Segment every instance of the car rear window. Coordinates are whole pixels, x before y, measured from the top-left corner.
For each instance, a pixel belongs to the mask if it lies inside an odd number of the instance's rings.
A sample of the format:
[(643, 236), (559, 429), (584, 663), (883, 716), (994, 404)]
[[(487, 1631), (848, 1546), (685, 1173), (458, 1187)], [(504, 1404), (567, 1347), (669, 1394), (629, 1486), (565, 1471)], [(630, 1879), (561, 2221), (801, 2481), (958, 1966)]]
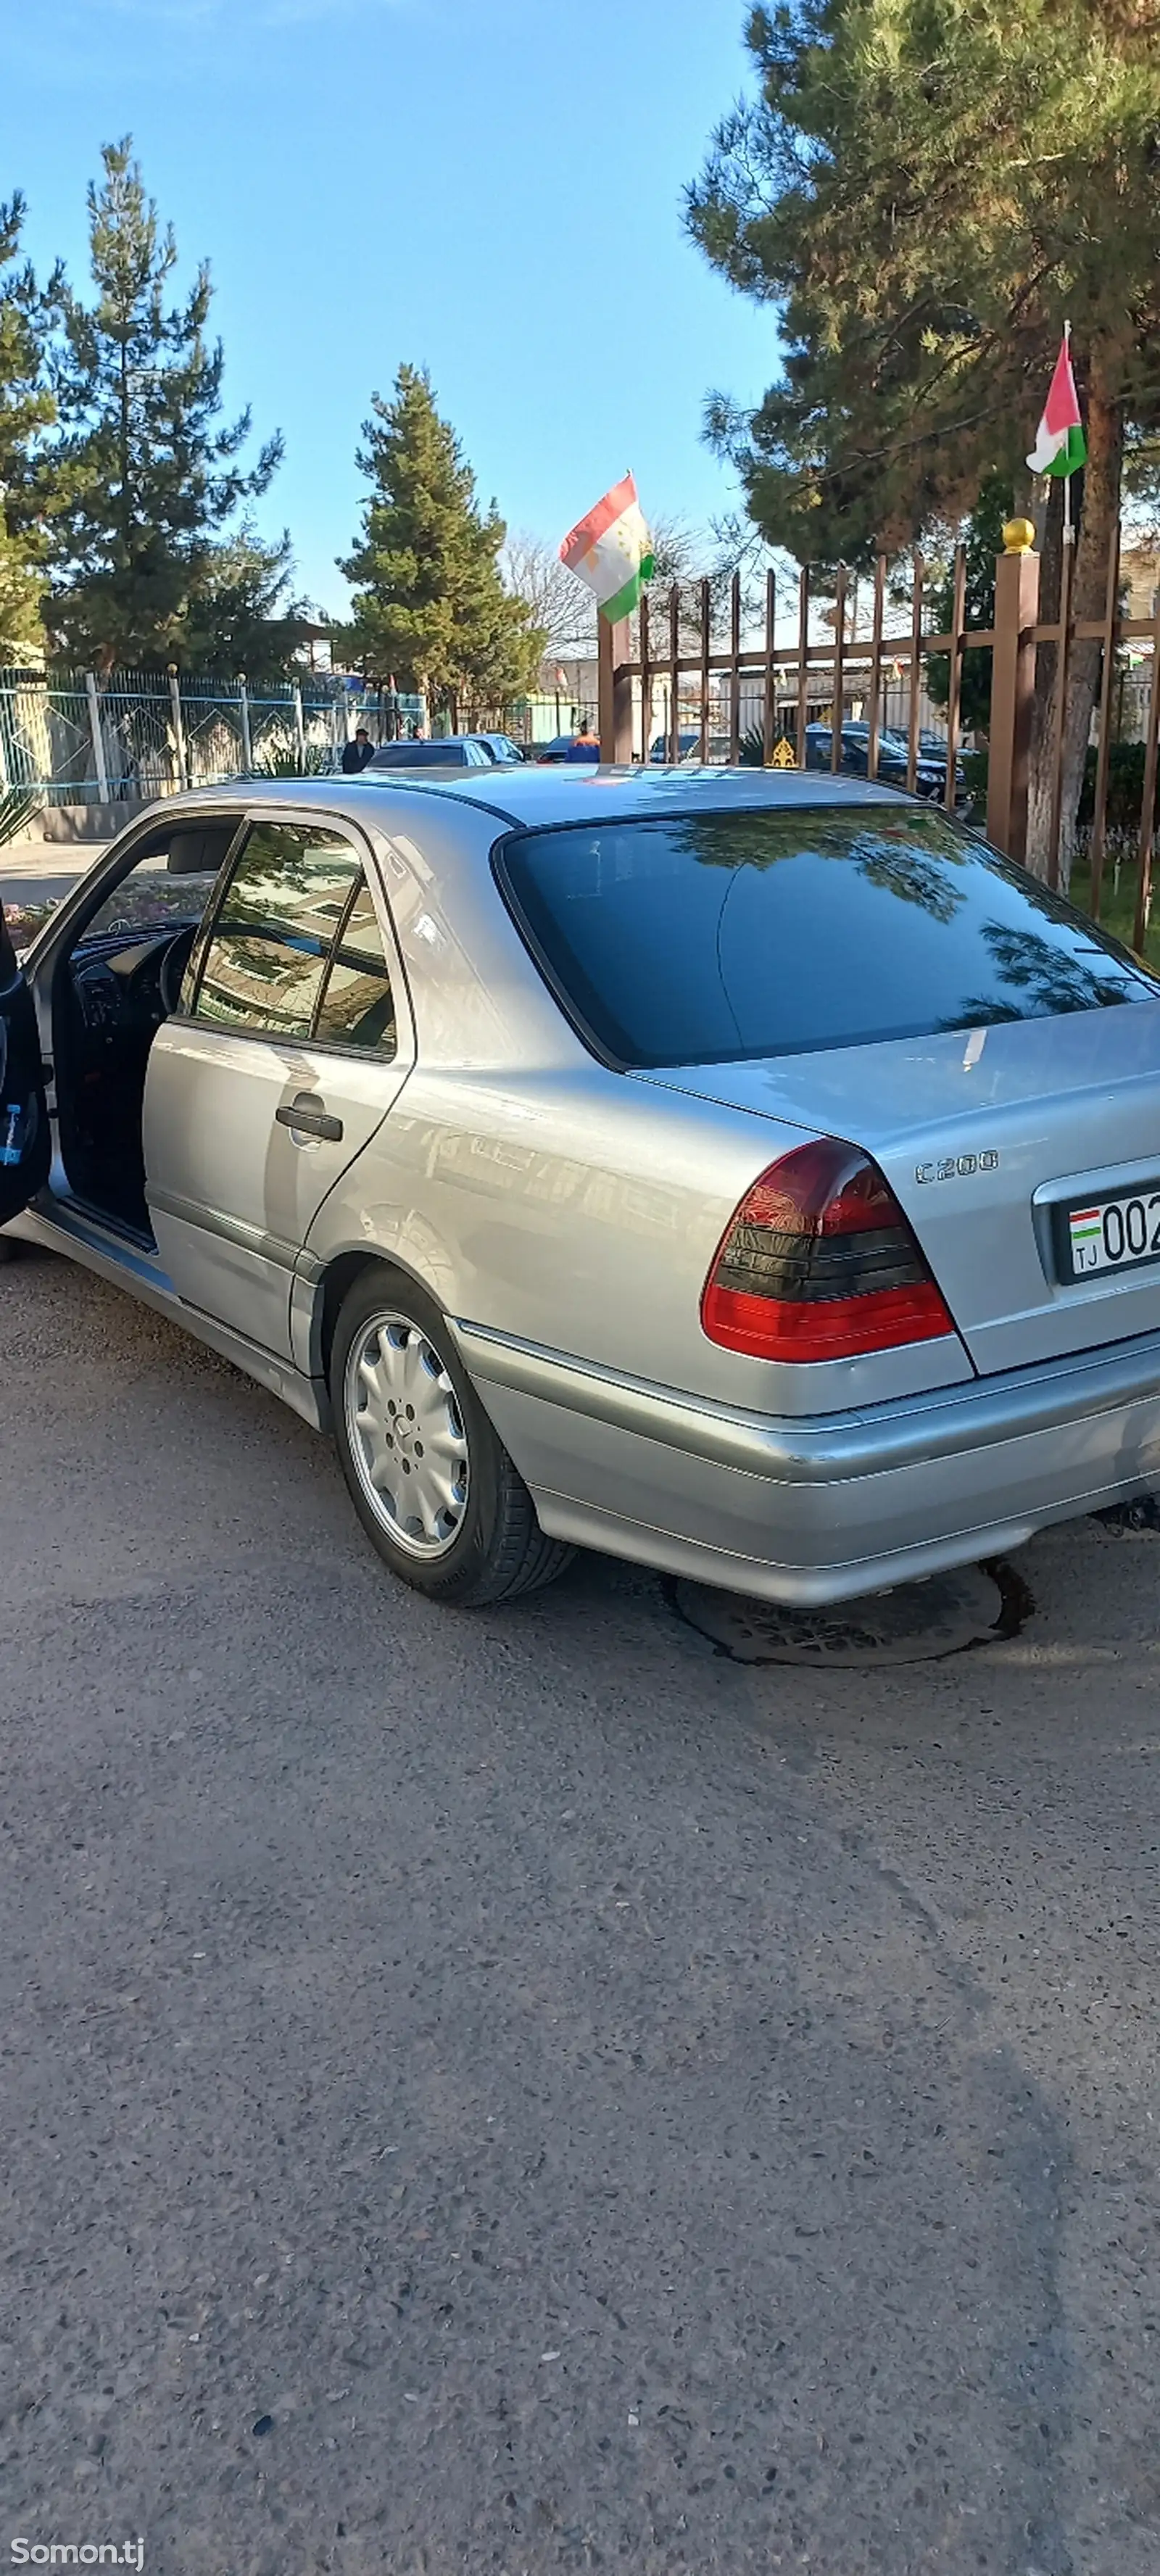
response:
[(461, 743), (433, 740), (400, 743), (384, 746), (375, 754), (369, 766), (379, 769), (438, 766), (469, 766), (468, 748)]
[(534, 953), (570, 1014), (601, 1052), (629, 1067), (716, 1063), (849, 1046), (1160, 998), (1157, 982), (1125, 951), (1036, 881), (926, 808), (819, 805), (813, 808), (714, 813), (553, 829), (510, 837), (497, 854), (497, 875)]

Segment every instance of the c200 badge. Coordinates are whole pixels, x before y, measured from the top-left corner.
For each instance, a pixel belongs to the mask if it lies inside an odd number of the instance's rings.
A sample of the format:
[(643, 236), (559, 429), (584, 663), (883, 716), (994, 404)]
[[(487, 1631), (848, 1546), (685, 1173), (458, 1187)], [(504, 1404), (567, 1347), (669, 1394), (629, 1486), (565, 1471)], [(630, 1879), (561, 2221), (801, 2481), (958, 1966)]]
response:
[(945, 1157), (918, 1164), (915, 1168), (915, 1179), (919, 1184), (944, 1181), (959, 1177), (967, 1177), (978, 1172), (991, 1171), (999, 1167), (1000, 1157), (998, 1151), (988, 1149), (978, 1154)]

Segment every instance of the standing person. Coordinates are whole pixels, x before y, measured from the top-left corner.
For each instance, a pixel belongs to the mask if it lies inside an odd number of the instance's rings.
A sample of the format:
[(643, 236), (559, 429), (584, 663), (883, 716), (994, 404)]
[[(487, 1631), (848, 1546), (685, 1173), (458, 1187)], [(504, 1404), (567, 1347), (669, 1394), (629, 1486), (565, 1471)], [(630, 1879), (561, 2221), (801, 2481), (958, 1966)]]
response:
[(566, 761), (579, 763), (600, 761), (600, 738), (593, 732), (589, 723), (585, 722), (564, 755)]
[(360, 725), (356, 730), (353, 740), (346, 743), (343, 748), (340, 763), (341, 771), (345, 774), (357, 773), (366, 767), (372, 756), (374, 747), (366, 728)]

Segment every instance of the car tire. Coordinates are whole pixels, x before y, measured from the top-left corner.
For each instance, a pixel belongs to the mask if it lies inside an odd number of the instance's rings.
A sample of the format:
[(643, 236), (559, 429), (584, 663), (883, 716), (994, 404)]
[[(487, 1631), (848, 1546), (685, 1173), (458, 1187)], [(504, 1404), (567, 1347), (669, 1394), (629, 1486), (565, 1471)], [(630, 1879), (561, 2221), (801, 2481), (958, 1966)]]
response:
[(423, 1291), (383, 1265), (358, 1278), (342, 1305), (334, 1332), (329, 1377), (336, 1442), (342, 1468), (362, 1526), (385, 1564), (408, 1585), (445, 1604), (468, 1608), (488, 1606), (542, 1587), (562, 1572), (575, 1550), (541, 1532), (530, 1496), (459, 1361), (445, 1317)]

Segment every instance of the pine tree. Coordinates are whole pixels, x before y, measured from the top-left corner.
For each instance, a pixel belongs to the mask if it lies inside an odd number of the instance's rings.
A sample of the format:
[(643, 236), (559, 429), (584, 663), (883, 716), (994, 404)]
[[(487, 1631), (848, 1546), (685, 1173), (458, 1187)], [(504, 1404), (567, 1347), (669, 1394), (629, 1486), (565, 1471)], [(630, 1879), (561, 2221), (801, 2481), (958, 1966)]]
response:
[[(1145, 0), (783, 0), (750, 10), (746, 34), (761, 91), (724, 121), (686, 207), (689, 226), (708, 256), (739, 288), (777, 307), (785, 352), (781, 376), (749, 419), (710, 397), (709, 432), (735, 455), (758, 527), (803, 559), (859, 561), (967, 513), (990, 471), (1028, 492), (1025, 464), (1066, 315), (1070, 318), (1089, 442), (1075, 580), (1076, 615), (1099, 617), (1126, 445), (1156, 422), (1160, 400), (1160, 301), (1156, 177), (1160, 132), (1160, 51)], [(1100, 651), (1085, 641), (1072, 654), (1065, 736), (1064, 816), (1075, 815)], [(1052, 613), (1052, 566), (1044, 564), (1045, 613)]]
[(40, 612), (44, 589), (43, 546), (27, 505), (33, 451), (38, 435), (52, 418), (53, 406), (44, 375), (42, 336), (43, 307), (29, 267), (13, 268), (19, 252), (25, 202), (18, 193), (0, 208), (0, 271), (13, 271), (0, 282), (0, 661), (17, 660), (45, 645)]
[(427, 371), (401, 366), (390, 403), (375, 394), (357, 460), (372, 489), (364, 505), (361, 541), (339, 567), (353, 587), (353, 645), (369, 672), (425, 695), (430, 706), (442, 708), (463, 698), (473, 709), (499, 707), (530, 686), (545, 644), (524, 600), (505, 591), (498, 560), (507, 532), (493, 505), (485, 516), (477, 504), (474, 478), (451, 426), (438, 414)]
[(104, 178), (88, 194), (93, 303), (84, 303), (61, 281), (56, 288), (52, 379), (60, 431), (43, 465), (51, 588), (48, 618), (56, 639), (74, 657), (104, 670), (119, 662), (182, 659), (192, 619), (222, 578), (222, 548), (239, 507), (266, 489), (283, 452), (279, 436), (269, 440), (248, 470), (239, 460), (250, 433), (250, 411), (222, 425), (223, 350), (205, 337), (212, 292), (204, 263), (186, 299), (167, 306), (165, 294), (178, 257), (171, 227), (162, 230), (127, 139), (102, 151)]
[(254, 683), (277, 680), (293, 669), (309, 631), (308, 604), (285, 596), (292, 569), (292, 549), (288, 531), (277, 541), (265, 543), (247, 523), (238, 532), (215, 548), (206, 576), (191, 595), (182, 634), (182, 668), (228, 675), (243, 673)]

